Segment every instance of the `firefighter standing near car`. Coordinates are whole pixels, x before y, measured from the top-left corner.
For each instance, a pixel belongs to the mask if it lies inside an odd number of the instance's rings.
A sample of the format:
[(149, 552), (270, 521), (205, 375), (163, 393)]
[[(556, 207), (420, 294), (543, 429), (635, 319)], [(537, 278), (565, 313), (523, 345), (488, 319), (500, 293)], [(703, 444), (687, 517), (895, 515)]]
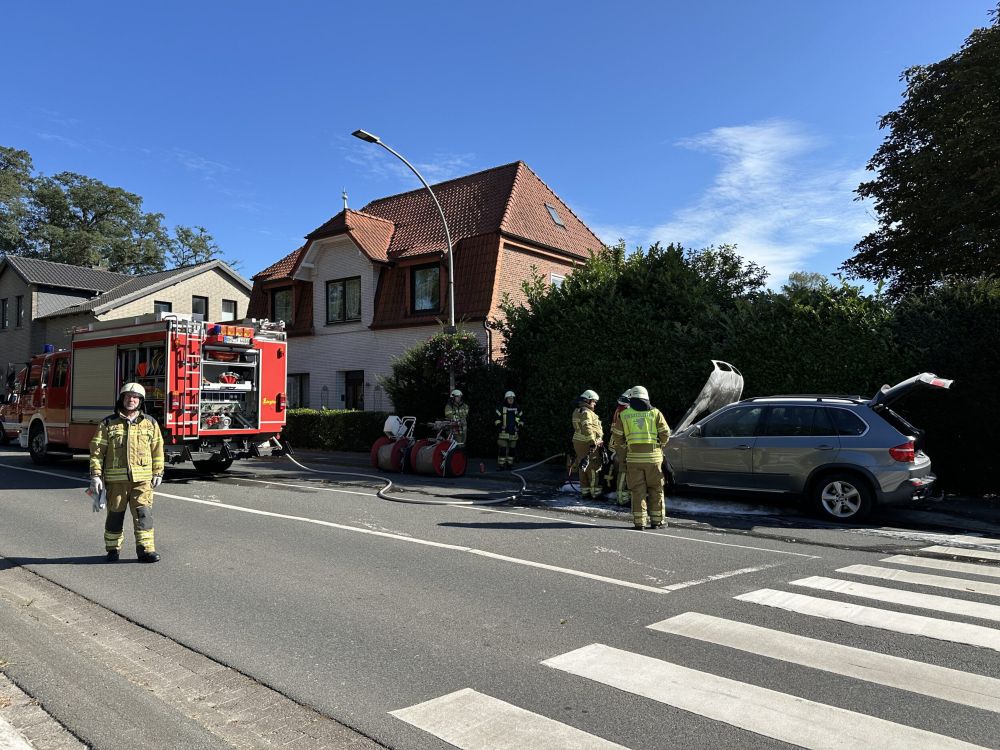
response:
[(612, 429), (612, 447), (624, 452), (628, 487), (631, 497), (634, 526), (638, 531), (644, 529), (647, 515), (647, 499), (650, 528), (662, 528), (664, 521), (664, 501), (662, 465), (663, 457), (662, 449), (668, 441), (671, 433), (668, 424), (660, 411), (650, 405), (648, 392), (643, 386), (635, 386), (630, 392), (629, 406), (622, 411)]
[(107, 560), (117, 563), (124, 538), (123, 525), (126, 511), (131, 511), (133, 522), (138, 561), (150, 563), (157, 562), (161, 556), (155, 551), (152, 509), (154, 490), (162, 481), (164, 470), (164, 455), (162, 435), (157, 421), (143, 412), (145, 389), (137, 383), (126, 383), (121, 389), (115, 413), (102, 421), (90, 443), (90, 491), (97, 497), (106, 490), (107, 504), (104, 538)]
[(451, 435), (454, 440), (460, 445), (464, 445), (466, 441), (467, 431), (467, 423), (469, 411), (469, 406), (463, 402), (463, 394), (458, 388), (451, 391), (449, 400), (446, 405), (444, 411), (446, 420), (453, 423)]
[(594, 411), (599, 397), (597, 393), (588, 389), (582, 393), (578, 400), (579, 404), (575, 409), (572, 416), (575, 461), (579, 468), (580, 492), (583, 497), (600, 497), (601, 491), (598, 482), (599, 468), (597, 458), (599, 449), (603, 446), (603, 429), (600, 419)]
[(497, 464), (500, 469), (512, 469), (514, 462), (514, 454), (520, 430), (523, 426), (522, 410), (515, 402), (516, 396), (513, 391), (507, 391), (504, 395), (504, 400), (496, 411), (495, 426), (499, 429), (498, 444), (498, 455)]

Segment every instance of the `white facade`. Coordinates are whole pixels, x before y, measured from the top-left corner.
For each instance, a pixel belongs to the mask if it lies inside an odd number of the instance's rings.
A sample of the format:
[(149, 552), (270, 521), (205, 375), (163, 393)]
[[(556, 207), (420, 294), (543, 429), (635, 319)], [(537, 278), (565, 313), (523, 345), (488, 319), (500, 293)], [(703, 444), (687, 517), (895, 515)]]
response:
[[(313, 335), (291, 337), (288, 341), (288, 371), (290, 382), (297, 376), (308, 375), (307, 405), (311, 408), (343, 409), (349, 398), (349, 373), (362, 373), (363, 409), (370, 411), (393, 411), (393, 404), (379, 382), (380, 377), (390, 376), (392, 361), (417, 344), (430, 338), (441, 330), (437, 325), (373, 330), (369, 328), (374, 315), (374, 298), (381, 266), (371, 262), (348, 237), (342, 235), (316, 242), (296, 273), (296, 278), (313, 283)], [(361, 277), (361, 321), (327, 323), (327, 281)], [(478, 325), (459, 328), (471, 332), (485, 347), (487, 338), (485, 329)]]

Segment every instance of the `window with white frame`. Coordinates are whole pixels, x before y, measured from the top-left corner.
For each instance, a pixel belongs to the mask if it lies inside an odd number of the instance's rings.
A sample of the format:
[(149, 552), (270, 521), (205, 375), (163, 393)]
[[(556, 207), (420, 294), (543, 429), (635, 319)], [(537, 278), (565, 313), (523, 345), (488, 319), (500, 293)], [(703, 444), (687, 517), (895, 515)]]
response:
[(326, 323), (336, 323), (350, 321), (356, 321), (361, 319), (361, 277), (345, 278), (326, 282)]
[(440, 268), (438, 264), (424, 266), (415, 267), (411, 271), (411, 289), (412, 311), (416, 313), (423, 312), (440, 312)]
[(271, 292), (271, 320), (276, 321), (282, 321), (289, 327), (293, 322), (293, 316), (292, 303), (293, 299), (292, 290), (289, 286), (285, 288), (276, 289)]
[(220, 322), (235, 321), (237, 318), (237, 301), (223, 299), (221, 302), (221, 313)]
[(561, 287), (565, 279), (564, 275), (554, 273), (550, 273), (550, 284), (554, 287)]

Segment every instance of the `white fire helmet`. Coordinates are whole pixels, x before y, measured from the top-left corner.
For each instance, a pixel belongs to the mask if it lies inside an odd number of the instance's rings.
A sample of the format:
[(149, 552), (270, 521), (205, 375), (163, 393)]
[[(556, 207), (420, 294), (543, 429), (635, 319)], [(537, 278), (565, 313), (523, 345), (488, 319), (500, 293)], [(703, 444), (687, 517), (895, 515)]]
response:
[(627, 405), (631, 396), (632, 390), (628, 389), (621, 394), (617, 400), (619, 404)]
[(454, 389), (451, 393), (451, 397), (462, 397), (463, 393), (458, 389)]
[(595, 391), (588, 389), (581, 394), (580, 398), (584, 400), (588, 400), (599, 401), (599, 395)]
[(118, 395), (123, 396), (128, 393), (133, 393), (144, 399), (146, 394), (143, 386), (135, 382), (131, 382), (123, 385)]
[(516, 397), (514, 392), (509, 390), (504, 394), (504, 399), (512, 399)]
[(631, 390), (630, 394), (632, 398), (642, 399), (648, 401), (650, 397), (646, 388), (642, 386), (636, 386)]

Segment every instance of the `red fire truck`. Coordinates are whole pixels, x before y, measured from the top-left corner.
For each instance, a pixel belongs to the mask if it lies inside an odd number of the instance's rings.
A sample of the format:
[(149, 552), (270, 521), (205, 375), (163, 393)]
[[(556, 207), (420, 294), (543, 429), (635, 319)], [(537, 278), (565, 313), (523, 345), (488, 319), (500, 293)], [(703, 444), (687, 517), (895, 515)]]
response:
[(287, 348), (283, 324), (255, 320), (238, 324), (206, 323), (184, 314), (157, 313), (133, 318), (96, 322), (72, 331), (70, 350), (48, 351), (32, 358), (15, 398), (20, 417), (19, 441), (36, 463), (44, 463), (52, 452), (85, 452), (100, 420), (113, 413), (120, 386), (131, 381), (141, 384), (146, 391), (145, 410), (161, 424), (167, 463), (193, 462), (197, 470), (208, 473), (226, 471), (235, 459), (266, 455), (279, 455), (283, 450), (279, 437), (286, 418), (285, 395)]

